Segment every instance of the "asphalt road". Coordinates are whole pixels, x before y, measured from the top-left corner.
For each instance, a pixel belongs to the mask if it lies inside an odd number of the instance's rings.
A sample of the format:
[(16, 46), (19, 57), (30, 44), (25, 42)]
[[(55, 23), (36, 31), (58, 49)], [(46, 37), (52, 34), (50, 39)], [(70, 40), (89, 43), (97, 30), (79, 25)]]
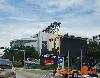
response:
[(27, 72), (19, 70), (17, 70), (16, 73), (16, 77), (19, 78), (48, 78), (50, 77), (45, 77), (45, 75), (41, 75), (41, 73), (39, 74)]
[[(42, 77), (40, 74), (36, 74), (28, 72), (18, 70), (17, 72), (16, 70), (16, 77), (19, 78), (42, 78)], [(43, 76), (43, 78), (44, 78), (44, 77)]]
[[(32, 72), (20, 71), (22, 70), (17, 70), (16, 73), (16, 77), (19, 78), (53, 78), (48, 76), (46, 77), (44, 74), (46, 73), (42, 72), (44, 73), (38, 72), (39, 73), (36, 72), (35, 74), (35, 71), (31, 73)], [(98, 73), (99, 77), (97, 78), (100, 78), (100, 73)], [(60, 77), (54, 77), (56, 78), (60, 78)], [(62, 76), (61, 78), (64, 78)], [(91, 78), (92, 78), (92, 77), (91, 76)]]
[(100, 78), (100, 73), (98, 73), (98, 78)]
[(16, 77), (19, 78), (33, 78), (31, 73), (18, 70), (17, 72), (16, 70)]

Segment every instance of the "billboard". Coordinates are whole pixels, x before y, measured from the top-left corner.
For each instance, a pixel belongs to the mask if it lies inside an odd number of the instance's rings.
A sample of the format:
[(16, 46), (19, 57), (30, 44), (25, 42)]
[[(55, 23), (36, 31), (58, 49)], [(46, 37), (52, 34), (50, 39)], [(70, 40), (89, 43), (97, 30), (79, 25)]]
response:
[(77, 37), (73, 38), (67, 37), (63, 37), (61, 40), (61, 56), (67, 56), (68, 55), (68, 51), (69, 49), (70, 56), (80, 56), (81, 54), (81, 49), (82, 51), (84, 56), (86, 54), (87, 50), (87, 43), (86, 39), (78, 38)]

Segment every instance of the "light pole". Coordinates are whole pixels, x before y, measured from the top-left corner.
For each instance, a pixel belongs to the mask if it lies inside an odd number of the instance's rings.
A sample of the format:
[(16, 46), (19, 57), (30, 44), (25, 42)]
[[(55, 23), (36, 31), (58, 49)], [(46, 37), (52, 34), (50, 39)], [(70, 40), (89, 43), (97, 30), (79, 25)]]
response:
[(17, 51), (18, 51), (18, 49), (14, 49), (13, 56), (13, 65), (15, 60), (14, 54), (15, 56), (14, 52)]
[(68, 78), (69, 78), (69, 49), (68, 51)]
[(25, 50), (19, 50), (24, 52), (24, 68), (25, 66), (25, 56), (26, 58), (25, 54)]
[(25, 66), (25, 49), (24, 51), (24, 68)]
[(82, 48), (81, 51), (81, 78), (82, 76), (82, 56), (83, 58), (82, 52)]

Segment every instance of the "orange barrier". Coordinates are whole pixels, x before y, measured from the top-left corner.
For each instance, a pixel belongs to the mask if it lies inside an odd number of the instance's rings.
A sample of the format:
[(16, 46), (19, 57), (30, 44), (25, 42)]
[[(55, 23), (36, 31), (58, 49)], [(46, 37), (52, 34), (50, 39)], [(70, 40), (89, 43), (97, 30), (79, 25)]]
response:
[(90, 70), (90, 74), (95, 75), (97, 74), (97, 72), (95, 68), (91, 69)]
[(86, 66), (82, 66), (81, 71), (82, 71), (82, 75), (88, 75), (89, 71), (88, 73), (88, 67)]

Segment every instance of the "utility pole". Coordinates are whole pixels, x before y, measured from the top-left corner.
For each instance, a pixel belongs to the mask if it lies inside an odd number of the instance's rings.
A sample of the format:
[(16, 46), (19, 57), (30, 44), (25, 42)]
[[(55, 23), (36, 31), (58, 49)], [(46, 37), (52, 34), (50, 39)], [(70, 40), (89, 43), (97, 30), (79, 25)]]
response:
[(41, 44), (40, 33), (40, 26), (38, 24), (38, 51), (41, 56)]
[(13, 63), (14, 65), (14, 61), (15, 57), (14, 59), (14, 53), (13, 56)]
[(24, 53), (24, 68), (25, 66), (25, 50), (23, 51)]
[(82, 48), (81, 51), (81, 78), (82, 76), (82, 55), (83, 57), (82, 52)]
[(68, 78), (69, 78), (69, 49), (68, 51)]
[(15, 51), (18, 51), (18, 49), (14, 49), (13, 56), (13, 63), (14, 65), (15, 57)]
[(24, 54), (23, 55), (24, 57), (23, 62), (24, 60), (24, 68), (25, 66), (25, 61), (26, 55), (25, 57), (25, 50), (19, 50), (22, 51)]

